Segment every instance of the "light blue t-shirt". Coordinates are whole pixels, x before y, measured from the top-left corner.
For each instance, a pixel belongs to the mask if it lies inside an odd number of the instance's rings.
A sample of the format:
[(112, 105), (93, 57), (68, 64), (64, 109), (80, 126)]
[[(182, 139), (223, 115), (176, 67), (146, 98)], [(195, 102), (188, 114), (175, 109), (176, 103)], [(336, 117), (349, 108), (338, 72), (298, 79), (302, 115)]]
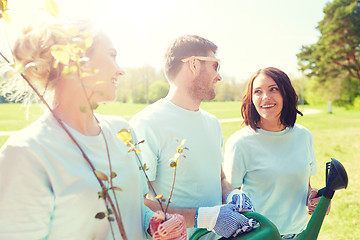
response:
[[(105, 218), (101, 220), (94, 217), (97, 213), (106, 211), (104, 200), (98, 197), (101, 188), (93, 172), (79, 150), (62, 128), (50, 114), (45, 114), (41, 119), (10, 137), (0, 150), (0, 239), (108, 239), (112, 239), (109, 221)], [(121, 118), (101, 115), (97, 115), (106, 138), (108, 144), (110, 157), (112, 164), (112, 169), (117, 175), (113, 180), (115, 186), (120, 187), (123, 191), (116, 191), (117, 198), (126, 234), (128, 239), (146, 239), (146, 231), (152, 212), (143, 203), (144, 185), (139, 171), (139, 167), (133, 154), (128, 152), (128, 147), (116, 137), (116, 133), (123, 128), (129, 129), (128, 123)], [(110, 176), (108, 156), (103, 136), (86, 136), (69, 127), (69, 130), (82, 147), (96, 169)], [(115, 220), (112, 225), (116, 239), (121, 239)]]
[[(222, 149), (223, 139), (220, 125), (218, 120), (212, 115), (202, 110), (194, 111), (190, 111), (182, 108), (172, 103), (165, 99), (162, 99), (147, 107), (130, 120), (130, 124), (135, 131), (136, 135), (139, 140), (146, 140), (143, 144), (139, 145), (143, 159), (149, 169), (147, 172), (157, 194), (163, 194), (167, 200), (172, 185), (174, 169), (170, 167), (170, 159), (174, 156), (181, 141), (186, 138), (185, 146), (189, 150), (184, 150), (185, 158), (180, 157), (177, 169), (176, 176), (175, 185), (173, 193), (171, 207), (184, 208), (193, 208), (214, 206), (222, 204), (221, 171), (221, 166), (223, 159), (223, 154)], [(188, 229), (188, 237), (190, 237), (194, 229)]]
[(258, 128), (256, 132), (248, 126), (245, 127), (233, 134), (227, 141), (225, 147), (224, 171), (228, 180), (231, 182), (234, 187), (242, 187), (243, 191), (249, 196), (254, 206), (256, 211), (268, 218), (277, 226), (281, 234), (288, 234), (299, 233), (305, 228), (308, 218), (308, 214), (306, 204), (309, 181), (309, 177), (315, 175), (317, 171), (313, 141), (312, 135), (306, 128), (296, 123), (293, 128), (287, 128), (280, 132), (269, 132)]

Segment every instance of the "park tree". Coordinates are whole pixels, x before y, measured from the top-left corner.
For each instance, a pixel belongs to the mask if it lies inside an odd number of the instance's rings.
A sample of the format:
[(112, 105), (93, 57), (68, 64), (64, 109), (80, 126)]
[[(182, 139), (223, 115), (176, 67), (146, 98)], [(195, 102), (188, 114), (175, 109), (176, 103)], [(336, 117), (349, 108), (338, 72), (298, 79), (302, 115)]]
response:
[(168, 93), (169, 89), (169, 85), (167, 82), (159, 80), (157, 80), (151, 84), (149, 88), (149, 99), (150, 103), (154, 103), (155, 102), (161, 98), (165, 98)]
[(241, 100), (244, 89), (242, 83), (236, 82), (235, 78), (226, 76), (225, 75), (222, 77), (222, 81), (218, 82), (216, 85), (216, 90), (215, 88), (216, 94), (216, 98), (213, 100), (218, 101), (237, 101)]
[(311, 88), (308, 89), (315, 95), (324, 97), (325, 100), (329, 101), (344, 102), (352, 104), (357, 97), (360, 97), (360, 1), (356, 0), (336, 0), (327, 3), (324, 9), (324, 18), (319, 23), (317, 27), (321, 35), (316, 43), (310, 45), (302, 46), (301, 51), (297, 54), (299, 67), (308, 77), (311, 77)]
[[(168, 84), (163, 73), (150, 66), (142, 66), (144, 67), (125, 69), (126, 74), (123, 77), (119, 78), (119, 86), (117, 90), (118, 101), (122, 102), (143, 103), (150, 103), (154, 101), (154, 87), (158, 86), (162, 89), (164, 85), (168, 85)], [(159, 81), (163, 82), (162, 87), (158, 84), (152, 85)], [(160, 98), (163, 94), (159, 93)]]

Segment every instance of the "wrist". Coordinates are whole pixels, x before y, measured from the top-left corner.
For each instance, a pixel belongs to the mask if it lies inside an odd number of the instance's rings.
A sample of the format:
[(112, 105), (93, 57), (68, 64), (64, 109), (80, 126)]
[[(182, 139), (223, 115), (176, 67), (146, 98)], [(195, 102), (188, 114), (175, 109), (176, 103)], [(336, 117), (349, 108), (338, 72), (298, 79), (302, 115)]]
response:
[(205, 228), (209, 230), (212, 230), (214, 227), (216, 223), (218, 215), (219, 215), (220, 209), (222, 205), (218, 205), (220, 206), (210, 207), (201, 207), (197, 209), (197, 212), (195, 218), (195, 227), (198, 228)]
[(199, 208), (197, 208), (196, 211), (195, 219), (195, 223), (194, 228), (199, 228), (197, 226), (198, 212)]

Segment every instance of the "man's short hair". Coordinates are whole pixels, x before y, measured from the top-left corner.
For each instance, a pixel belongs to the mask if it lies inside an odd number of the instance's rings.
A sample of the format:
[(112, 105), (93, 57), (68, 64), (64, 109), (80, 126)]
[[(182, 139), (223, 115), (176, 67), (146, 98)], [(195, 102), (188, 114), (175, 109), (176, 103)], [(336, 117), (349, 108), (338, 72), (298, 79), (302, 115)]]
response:
[(168, 80), (171, 81), (177, 75), (180, 70), (183, 63), (181, 61), (182, 59), (193, 56), (207, 56), (211, 50), (215, 55), (218, 47), (211, 41), (196, 35), (183, 35), (174, 40), (170, 45), (167, 50), (164, 57), (164, 72)]

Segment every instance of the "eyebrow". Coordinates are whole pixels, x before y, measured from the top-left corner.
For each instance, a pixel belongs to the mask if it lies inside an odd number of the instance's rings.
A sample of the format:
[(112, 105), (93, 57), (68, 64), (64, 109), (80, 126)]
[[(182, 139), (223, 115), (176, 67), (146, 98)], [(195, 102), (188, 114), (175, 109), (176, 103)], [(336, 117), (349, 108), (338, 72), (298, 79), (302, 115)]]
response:
[(117, 54), (117, 52), (115, 48), (109, 48), (110, 53), (111, 51)]
[[(267, 87), (279, 86), (275, 83), (270, 85)], [(261, 89), (261, 87), (255, 87), (257, 88), (253, 88), (253, 90), (257, 89)]]

